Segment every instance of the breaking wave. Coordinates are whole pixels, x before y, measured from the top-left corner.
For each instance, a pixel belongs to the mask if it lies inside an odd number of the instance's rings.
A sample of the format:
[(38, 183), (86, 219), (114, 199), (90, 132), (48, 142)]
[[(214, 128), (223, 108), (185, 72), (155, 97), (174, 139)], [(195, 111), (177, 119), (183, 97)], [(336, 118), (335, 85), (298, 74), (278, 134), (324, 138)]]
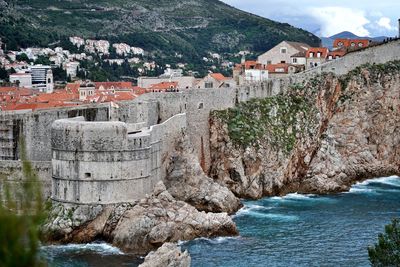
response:
[(396, 176), (389, 176), (391, 177), (386, 177), (374, 179), (372, 179), (357, 183), (350, 188), (349, 193), (362, 193), (375, 194), (379, 194), (379, 191), (395, 191), (400, 189), (400, 178)]
[(98, 253), (104, 255), (124, 255), (124, 253), (122, 252), (117, 248), (110, 245), (106, 243), (90, 243), (88, 244), (77, 244), (59, 245), (55, 245), (45, 246), (41, 247), (41, 250), (46, 252), (47, 253), (54, 253), (58, 254), (76, 252), (91, 252)]

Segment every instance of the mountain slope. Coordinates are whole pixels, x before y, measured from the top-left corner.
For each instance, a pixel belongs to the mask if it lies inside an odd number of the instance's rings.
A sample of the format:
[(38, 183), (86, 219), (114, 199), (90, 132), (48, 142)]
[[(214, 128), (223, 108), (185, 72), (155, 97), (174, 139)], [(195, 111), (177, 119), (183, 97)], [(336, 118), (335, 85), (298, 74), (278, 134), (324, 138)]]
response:
[(177, 52), (190, 57), (197, 57), (209, 51), (220, 52), (236, 52), (243, 49), (250, 49), (256, 52), (263, 52), (282, 40), (289, 40), (306, 42), (312, 45), (319, 45), (319, 38), (303, 30), (295, 28), (287, 24), (279, 23), (241, 11), (216, 0), (161, 0), (157, 1), (137, 0), (56, 0), (37, 0), (33, 1), (25, 0), (6, 1), (0, 0), (0, 36), (12, 49), (18, 46), (39, 45), (45, 45), (57, 40), (61, 37), (74, 35), (93, 38), (104, 38), (114, 41), (120, 41), (142, 47), (148, 51), (159, 51), (163, 54), (173, 54)]

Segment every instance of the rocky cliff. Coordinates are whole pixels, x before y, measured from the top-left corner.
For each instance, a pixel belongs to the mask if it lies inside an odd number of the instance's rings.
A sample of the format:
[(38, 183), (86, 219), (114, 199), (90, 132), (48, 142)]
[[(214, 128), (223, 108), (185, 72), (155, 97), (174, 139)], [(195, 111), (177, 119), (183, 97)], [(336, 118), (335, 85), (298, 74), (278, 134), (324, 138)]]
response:
[(400, 62), (396, 61), (381, 65), (366, 65), (358, 68), (344, 76), (338, 77), (332, 74), (326, 74), (316, 77), (301, 84), (294, 85), (283, 94), (267, 99), (255, 99), (229, 110), (213, 112), (210, 119), (212, 168), (209, 175), (216, 181), (228, 187), (239, 197), (258, 198), (263, 196), (280, 195), (292, 192), (311, 193), (329, 193), (347, 190), (353, 182), (373, 177), (400, 174)]
[(182, 201), (178, 201), (171, 196), (161, 181), (155, 188), (154, 193), (136, 203), (107, 206), (96, 206), (86, 205), (74, 206), (58, 205), (54, 206), (46, 223), (42, 229), (46, 236), (46, 242), (59, 243), (86, 243), (101, 239), (106, 240), (125, 251), (139, 255), (143, 255), (158, 248), (167, 242), (176, 242), (180, 240), (191, 240), (198, 237), (229, 236), (238, 234), (236, 226), (227, 213), (211, 213), (201, 212), (192, 206)]

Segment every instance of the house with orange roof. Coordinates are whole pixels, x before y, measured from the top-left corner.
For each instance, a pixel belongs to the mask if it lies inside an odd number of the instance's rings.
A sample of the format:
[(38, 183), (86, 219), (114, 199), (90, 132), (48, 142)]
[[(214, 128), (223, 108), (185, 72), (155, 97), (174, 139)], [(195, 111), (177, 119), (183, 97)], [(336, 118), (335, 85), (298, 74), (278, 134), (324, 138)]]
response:
[(333, 47), (336, 49), (344, 49), (348, 51), (352, 51), (370, 46), (371, 42), (370, 40), (366, 39), (353, 39), (337, 38), (339, 39), (335, 39), (334, 42)]
[(245, 83), (249, 83), (260, 82), (266, 81), (269, 77), (267, 67), (267, 65), (260, 63), (256, 61), (242, 61), (242, 63), (236, 65), (233, 71), (233, 78), (236, 84), (237, 85), (241, 85)]
[(279, 78), (284, 77), (289, 74), (293, 74), (304, 70), (304, 65), (298, 65), (282, 63), (278, 63), (280, 64), (273, 64), (267, 65), (267, 67), (269, 78)]
[(347, 52), (345, 50), (341, 49), (339, 50), (331, 51), (328, 53), (328, 57), (327, 60), (330, 61), (338, 59), (346, 55)]
[(322, 47), (311, 47), (306, 53), (306, 69), (314, 68), (315, 67), (319, 66), (327, 61), (329, 50), (328, 48)]
[(207, 76), (200, 80), (196, 86), (197, 88), (201, 89), (205, 88), (206, 89), (213, 89), (233, 87), (235, 86), (234, 80), (233, 79), (229, 77), (225, 77), (223, 74), (219, 73), (211, 73), (207, 75)]
[(104, 90), (123, 91), (131, 91), (133, 90), (133, 86), (131, 82), (94, 82), (95, 88), (97, 90)]
[(178, 86), (178, 82), (162, 82), (155, 84), (151, 85), (149, 89), (147, 89), (151, 92), (175, 92), (179, 91)]

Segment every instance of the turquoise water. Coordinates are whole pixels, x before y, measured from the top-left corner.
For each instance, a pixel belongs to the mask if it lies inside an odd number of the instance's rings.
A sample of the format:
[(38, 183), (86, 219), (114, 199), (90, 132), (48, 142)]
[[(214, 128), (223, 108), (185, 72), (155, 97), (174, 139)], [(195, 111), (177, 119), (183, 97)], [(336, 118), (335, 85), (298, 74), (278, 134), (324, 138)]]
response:
[[(192, 266), (196, 267), (229, 266), (247, 267), (254, 266), (369, 266), (367, 247), (376, 242), (377, 236), (394, 217), (400, 217), (400, 178), (390, 177), (366, 181), (353, 186), (350, 192), (329, 196), (303, 195), (293, 194), (283, 197), (266, 198), (258, 201), (244, 201), (244, 207), (234, 217), (241, 235), (233, 238), (200, 239), (182, 243), (182, 247), (189, 250), (192, 258)], [(84, 267), (89, 266), (136, 266), (143, 260), (122, 253), (117, 249), (105, 244), (98, 244), (43, 247), (42, 253), (47, 260), (50, 266)]]
[(367, 247), (375, 242), (379, 233), (383, 231), (384, 227), (394, 217), (400, 217), (400, 178), (391, 177), (366, 181), (353, 186), (350, 192), (331, 196), (302, 195), (292, 194), (285, 197), (278, 197), (268, 198), (258, 201), (247, 201), (244, 208), (234, 217), (240, 232), (240, 237), (234, 238), (200, 239), (183, 244), (184, 248), (188, 249), (192, 257), (193, 266), (299, 266), (369, 266)]

